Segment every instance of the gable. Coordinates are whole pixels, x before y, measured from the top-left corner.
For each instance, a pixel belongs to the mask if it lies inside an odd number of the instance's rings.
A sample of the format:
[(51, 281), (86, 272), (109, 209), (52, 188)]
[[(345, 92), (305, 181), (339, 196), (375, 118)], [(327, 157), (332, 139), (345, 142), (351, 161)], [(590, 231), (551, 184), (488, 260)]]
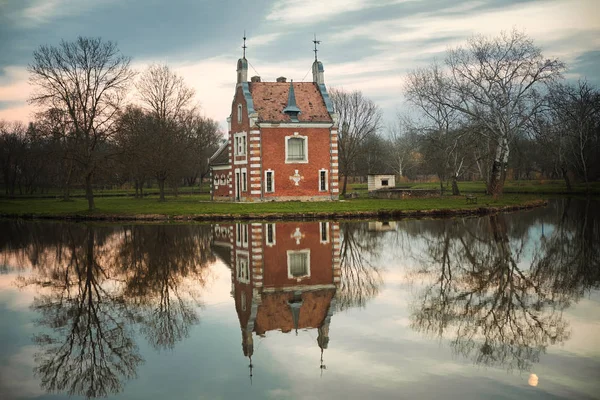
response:
[[(290, 116), (283, 113), (287, 105), (290, 88), (290, 83), (282, 82), (250, 82), (249, 89), (253, 102), (253, 108), (258, 113), (258, 122), (291, 122)], [(320, 90), (316, 83), (310, 82), (293, 83), (297, 106), (301, 111), (298, 117), (299, 122), (333, 122)]]

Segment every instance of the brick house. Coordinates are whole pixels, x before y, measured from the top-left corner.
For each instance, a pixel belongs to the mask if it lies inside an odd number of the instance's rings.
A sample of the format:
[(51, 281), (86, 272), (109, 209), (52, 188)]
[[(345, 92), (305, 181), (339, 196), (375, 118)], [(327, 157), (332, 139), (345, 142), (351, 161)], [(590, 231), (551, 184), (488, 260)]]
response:
[(214, 225), (212, 249), (231, 270), (232, 294), (240, 324), (243, 355), (250, 358), (254, 352), (253, 335), (264, 336), (268, 331), (296, 332), (300, 329), (317, 329), (316, 351), (328, 348), (330, 323), (335, 307), (335, 293), (340, 284), (340, 235), (339, 224), (332, 222), (286, 222), (281, 223), (223, 224)]
[(282, 76), (275, 82), (263, 82), (257, 75), (247, 82), (248, 62), (244, 56), (237, 62), (237, 83), (228, 124), (228, 139), (210, 159), (211, 181), (211, 198), (216, 201), (242, 201), (337, 200), (339, 196), (338, 177), (338, 133), (337, 118), (324, 83), (324, 70), (321, 61), (315, 60), (312, 67), (313, 82), (289, 82)]

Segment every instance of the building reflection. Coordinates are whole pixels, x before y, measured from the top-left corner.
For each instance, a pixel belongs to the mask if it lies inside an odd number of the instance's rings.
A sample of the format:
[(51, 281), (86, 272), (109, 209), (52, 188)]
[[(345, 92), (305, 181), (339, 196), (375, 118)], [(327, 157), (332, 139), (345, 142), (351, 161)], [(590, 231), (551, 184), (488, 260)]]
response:
[(340, 285), (340, 225), (334, 222), (284, 222), (280, 223), (224, 224), (214, 225), (214, 249), (231, 269), (232, 293), (241, 329), (241, 339), (243, 354), (250, 360), (250, 376), (252, 376), (252, 356), (254, 352), (254, 335), (263, 336), (269, 331), (296, 332), (307, 329), (316, 329), (318, 333), (316, 343), (321, 352), (321, 368), (326, 368), (323, 364), (323, 352), (329, 345), (329, 327), (336, 305), (336, 292)]

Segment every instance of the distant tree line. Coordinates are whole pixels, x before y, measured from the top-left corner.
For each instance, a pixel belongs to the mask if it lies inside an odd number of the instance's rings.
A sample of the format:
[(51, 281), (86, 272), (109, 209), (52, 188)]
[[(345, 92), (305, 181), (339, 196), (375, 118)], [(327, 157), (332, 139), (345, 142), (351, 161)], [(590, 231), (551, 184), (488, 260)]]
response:
[(61, 188), (63, 200), (69, 200), (73, 188), (84, 187), (90, 210), (94, 209), (94, 187), (132, 185), (137, 196), (143, 196), (143, 187), (156, 182), (160, 190), (160, 200), (165, 200), (165, 187), (172, 187), (176, 194), (178, 186), (199, 184), (208, 171), (208, 158), (218, 147), (222, 137), (217, 121), (202, 116), (194, 101), (194, 91), (166, 65), (152, 65), (138, 77), (130, 66), (130, 59), (121, 55), (115, 43), (96, 38), (79, 38), (73, 42), (62, 42), (57, 46), (42, 46), (33, 53), (33, 62), (29, 65), (30, 82), (36, 90), (29, 101), (39, 107), (35, 119), (28, 125), (0, 121), (0, 163), (2, 170), (1, 182), (7, 195), (42, 193), (52, 188)]
[(359, 92), (349, 93), (339, 90), (332, 90), (333, 105), (340, 116), (340, 172), (342, 176), (341, 193), (345, 194), (347, 177), (364, 177), (370, 173), (394, 173), (401, 178), (426, 180), (432, 178), (439, 180), (442, 191), (451, 190), (454, 195), (460, 194), (458, 180), (482, 180), (486, 182), (488, 194), (500, 196), (507, 176), (513, 179), (563, 179), (570, 191), (574, 181), (585, 183), (589, 190), (589, 182), (600, 180), (600, 91), (584, 79), (574, 82), (565, 82), (562, 75), (566, 67), (560, 60), (545, 58), (540, 50), (526, 34), (513, 30), (492, 38), (481, 36), (472, 37), (465, 45), (448, 51), (442, 63), (437, 62), (409, 73), (403, 90), (408, 106), (398, 116), (396, 123), (385, 130), (381, 123), (381, 110)]

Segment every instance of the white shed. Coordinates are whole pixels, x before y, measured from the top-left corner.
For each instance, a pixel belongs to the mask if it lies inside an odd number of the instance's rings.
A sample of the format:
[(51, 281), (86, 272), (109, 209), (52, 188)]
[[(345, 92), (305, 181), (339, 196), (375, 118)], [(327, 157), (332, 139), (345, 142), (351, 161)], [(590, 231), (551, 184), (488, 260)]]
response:
[(395, 174), (368, 174), (368, 190), (369, 192), (380, 189), (385, 188), (395, 188)]

